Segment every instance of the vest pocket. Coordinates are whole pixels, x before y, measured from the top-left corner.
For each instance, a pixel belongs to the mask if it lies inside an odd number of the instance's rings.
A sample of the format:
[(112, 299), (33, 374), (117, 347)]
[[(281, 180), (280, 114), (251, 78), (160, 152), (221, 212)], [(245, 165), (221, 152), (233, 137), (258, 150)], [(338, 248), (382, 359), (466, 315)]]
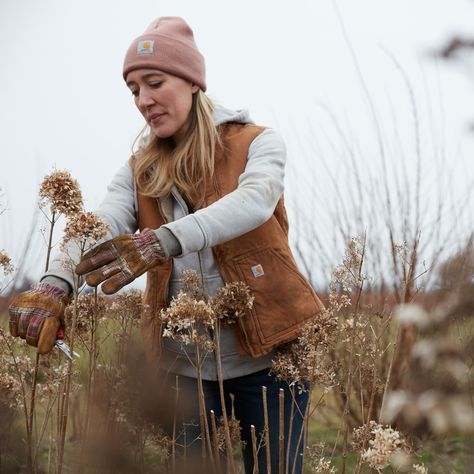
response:
[(256, 343), (255, 332), (258, 336), (258, 342), (263, 345), (275, 345), (294, 338), (294, 332), (299, 329), (304, 322), (317, 314), (321, 308), (313, 289), (297, 268), (291, 254), (268, 247), (233, 259), (237, 279), (246, 282), (255, 297), (253, 307), (242, 320), (242, 324), (250, 340)]

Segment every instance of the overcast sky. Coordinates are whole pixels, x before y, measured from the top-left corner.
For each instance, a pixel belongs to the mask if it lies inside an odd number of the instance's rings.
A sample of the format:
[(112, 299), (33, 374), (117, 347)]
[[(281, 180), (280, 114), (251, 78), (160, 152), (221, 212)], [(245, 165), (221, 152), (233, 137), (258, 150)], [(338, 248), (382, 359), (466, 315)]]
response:
[(472, 68), (433, 60), (429, 54), (456, 33), (473, 35), (474, 3), (468, 0), (329, 0), (266, 0), (212, 1), (36, 0), (0, 0), (0, 53), (1, 65), (0, 110), (0, 183), (8, 209), (0, 218), (0, 246), (17, 259), (33, 214), (39, 182), (53, 167), (70, 170), (81, 185), (88, 210), (92, 210), (99, 204), (114, 173), (128, 158), (132, 142), (143, 124), (121, 76), (123, 56), (132, 39), (140, 34), (155, 17), (166, 15), (183, 16), (194, 30), (196, 42), (206, 59), (208, 94), (227, 107), (248, 109), (257, 123), (277, 128), (287, 141), (289, 166), (297, 169), (309, 160), (317, 168), (318, 160), (310, 143), (325, 131), (325, 115), (319, 112), (326, 106), (355, 137), (360, 146), (373, 141), (368, 104), (351, 53), (352, 48), (372, 99), (378, 108), (380, 120), (387, 123), (396, 116), (402, 127), (400, 133), (405, 141), (403, 125), (411, 114), (406, 84), (396, 64), (405, 72), (420, 110), (420, 123), (446, 148), (460, 179), (470, 173), (473, 139), (466, 131), (473, 118), (474, 90)]

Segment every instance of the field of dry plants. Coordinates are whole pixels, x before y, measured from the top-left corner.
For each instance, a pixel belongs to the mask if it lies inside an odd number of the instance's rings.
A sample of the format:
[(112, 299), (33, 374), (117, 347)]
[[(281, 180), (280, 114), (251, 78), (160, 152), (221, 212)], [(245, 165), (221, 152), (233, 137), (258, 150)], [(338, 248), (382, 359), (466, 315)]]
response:
[[(392, 244), (393, 286), (377, 285), (365, 269), (370, 240), (364, 235), (351, 238), (339, 265), (335, 266), (325, 299), (326, 311), (307, 327), (296, 342), (281, 349), (272, 369), (295, 390), (310, 389), (311, 400), (301, 441), (305, 446), (306, 472), (401, 472), (420, 473), (471, 472), (474, 461), (471, 453), (474, 422), (472, 382), (474, 293), (471, 288), (474, 260), (472, 243), (437, 267), (438, 284), (426, 292), (417, 285), (419, 239)], [(164, 407), (155, 407), (150, 399), (154, 384), (145, 375), (138, 326), (144, 310), (140, 290), (130, 290), (108, 298), (94, 292), (82, 293), (79, 279), (66, 314), (67, 342), (82, 356), (73, 363), (56, 350), (46, 356), (38, 356), (33, 348), (7, 334), (7, 315), (2, 316), (0, 380), (1, 411), (0, 472), (183, 472), (183, 458), (178, 456), (174, 439), (164, 435), (155, 421)], [(226, 286), (215, 298), (206, 297), (196, 274), (183, 274), (183, 290), (162, 315), (166, 335), (186, 344), (196, 344), (196, 374), (200, 379), (200, 360), (206, 351), (219, 352), (218, 337), (213, 340), (197, 335), (195, 324), (203, 324), (214, 329), (213, 334), (218, 335), (220, 325), (234, 323), (252, 303), (251, 293), (241, 282)], [(56, 171), (44, 179), (40, 191), (41, 208), (49, 222), (45, 266), (49, 264), (54, 228), (61, 214), (68, 218), (61, 246), (77, 248), (67, 265), (74, 265), (73, 257), (104, 235), (105, 227), (95, 215), (82, 210), (82, 197), (76, 181), (66, 172)], [(224, 420), (215, 420), (201, 433), (203, 452), (210, 472), (219, 470), (221, 457), (226, 456), (229, 470), (240, 473), (238, 421), (224, 412)], [(1, 289), (4, 296), (12, 294), (15, 270), (5, 250), (0, 255), (2, 272)], [(255, 433), (255, 451), (265, 448), (265, 433)], [(293, 466), (281, 466), (281, 472), (290, 473)]]
[[(320, 293), (327, 309), (308, 325), (297, 341), (281, 348), (271, 369), (295, 391), (310, 390), (310, 400), (300, 441), (305, 447), (304, 462), (307, 473), (474, 473), (474, 397), (473, 388), (474, 326), (474, 246), (469, 238), (454, 246), (439, 229), (446, 210), (441, 198), (434, 216), (425, 212), (421, 181), (422, 158), (416, 151), (414, 162), (420, 164), (415, 182), (384, 168), (377, 179), (360, 180), (369, 172), (361, 170), (355, 147), (340, 151), (342, 166), (332, 178), (335, 187), (351, 181), (355, 185), (340, 192), (346, 200), (334, 204), (336, 211), (316, 222), (302, 210), (294, 216), (296, 254), (310, 279), (326, 270), (331, 279)], [(81, 357), (70, 362), (58, 349), (43, 357), (20, 339), (9, 336), (7, 305), (15, 290), (15, 275), (19, 274), (6, 249), (0, 249), (0, 290), (3, 302), (0, 331), (0, 473), (121, 472), (125, 473), (194, 472), (176, 441), (180, 426), (174, 426), (174, 436), (165, 436), (157, 421), (167, 405), (155, 403), (158, 386), (147, 371), (139, 333), (139, 322), (145, 311), (139, 290), (128, 290), (110, 298), (83, 288), (78, 278), (65, 317), (66, 341)], [(194, 344), (196, 375), (200, 392), (201, 419), (207, 416), (200, 383), (200, 364), (205, 353), (215, 352), (220, 375), (219, 331), (222, 324), (234, 324), (252, 304), (252, 294), (241, 281), (226, 285), (213, 299), (206, 295), (196, 274), (183, 273), (183, 290), (161, 314), (166, 335), (184, 345)], [(80, 187), (67, 171), (55, 171), (44, 179), (39, 192), (40, 208), (48, 224), (45, 236), (44, 266), (47, 270), (55, 240), (55, 227), (62, 218), (65, 224), (61, 245), (69, 256), (63, 264), (72, 268), (80, 255), (105, 234), (106, 227), (94, 213), (84, 211)], [(224, 462), (229, 472), (243, 472), (240, 454), (238, 420), (225, 411), (221, 420), (211, 414), (209, 425), (203, 422), (200, 439), (206, 472), (222, 472)], [(320, 238), (316, 228), (325, 219), (324, 227), (334, 229), (334, 248), (342, 241), (346, 250), (335, 259)], [(253, 434), (253, 451), (266, 450), (268, 431)], [(196, 330), (197, 324), (211, 328), (215, 338), (204, 337)], [(323, 197), (313, 191), (312, 198), (328, 209)], [(385, 164), (391, 161), (383, 145), (379, 150)], [(293, 465), (280, 465), (280, 473), (291, 474)], [(430, 195), (427, 200), (432, 204), (438, 196)], [(281, 450), (286, 440), (281, 436)]]

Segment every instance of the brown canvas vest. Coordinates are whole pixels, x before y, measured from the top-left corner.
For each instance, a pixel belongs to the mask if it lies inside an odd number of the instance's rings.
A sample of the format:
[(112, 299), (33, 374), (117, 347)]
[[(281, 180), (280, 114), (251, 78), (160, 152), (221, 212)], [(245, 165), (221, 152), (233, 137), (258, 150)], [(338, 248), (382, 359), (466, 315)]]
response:
[[(241, 351), (255, 357), (262, 356), (278, 345), (292, 340), (298, 335), (305, 321), (315, 317), (323, 309), (323, 305), (310, 285), (298, 269), (288, 243), (288, 222), (283, 200), (281, 197), (271, 218), (259, 227), (241, 236), (216, 246), (212, 249), (219, 271), (224, 282), (243, 281), (249, 286), (255, 298), (253, 306), (238, 322), (236, 333)], [(239, 177), (245, 169), (250, 143), (263, 131), (262, 127), (232, 123), (221, 126), (222, 146), (216, 150), (214, 178), (205, 193), (205, 201), (202, 207), (206, 207), (237, 188)], [(169, 283), (172, 270), (172, 258), (168, 262), (149, 271), (144, 298), (150, 309), (142, 321), (142, 331), (146, 347), (151, 357), (159, 356), (161, 345), (161, 327), (160, 310), (166, 307)], [(154, 229), (166, 223), (157, 200), (137, 193), (139, 230), (146, 228)]]

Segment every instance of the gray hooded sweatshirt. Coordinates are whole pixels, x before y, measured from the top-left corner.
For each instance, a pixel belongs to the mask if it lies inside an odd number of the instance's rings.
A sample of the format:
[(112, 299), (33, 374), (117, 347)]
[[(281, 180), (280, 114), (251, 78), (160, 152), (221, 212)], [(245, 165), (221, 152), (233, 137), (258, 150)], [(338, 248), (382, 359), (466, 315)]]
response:
[[(271, 217), (283, 192), (284, 171), (286, 158), (286, 148), (280, 135), (272, 129), (266, 129), (250, 144), (246, 168), (239, 179), (237, 189), (205, 208), (190, 213), (184, 200), (177, 189), (173, 188), (167, 206), (162, 206), (168, 223), (155, 231), (163, 244), (165, 252), (173, 257), (173, 271), (170, 282), (169, 301), (180, 291), (180, 276), (184, 270), (194, 270), (201, 278), (205, 289), (211, 297), (224, 284), (216, 265), (212, 252), (212, 247), (242, 235), (261, 225)], [(127, 162), (117, 173), (108, 187), (106, 196), (96, 212), (110, 227), (108, 239), (124, 233), (134, 233), (137, 229), (137, 212), (136, 189), (130, 166)], [(223, 378), (227, 379), (246, 375), (270, 367), (273, 353), (257, 358), (239, 354), (233, 326), (223, 325), (221, 329), (221, 355)], [(169, 338), (163, 337), (163, 354), (158, 363), (167, 370), (185, 376), (196, 377), (194, 362), (195, 350), (192, 344), (184, 346)], [(58, 254), (47, 271), (41, 279), (65, 288), (65, 281), (73, 288), (73, 275), (63, 266), (64, 254)], [(216, 126), (228, 122), (253, 123), (246, 110), (234, 111), (217, 106), (214, 115)], [(204, 380), (217, 380), (215, 357), (213, 353), (207, 353), (202, 365), (202, 376)], [(73, 251), (69, 250), (69, 259)]]

